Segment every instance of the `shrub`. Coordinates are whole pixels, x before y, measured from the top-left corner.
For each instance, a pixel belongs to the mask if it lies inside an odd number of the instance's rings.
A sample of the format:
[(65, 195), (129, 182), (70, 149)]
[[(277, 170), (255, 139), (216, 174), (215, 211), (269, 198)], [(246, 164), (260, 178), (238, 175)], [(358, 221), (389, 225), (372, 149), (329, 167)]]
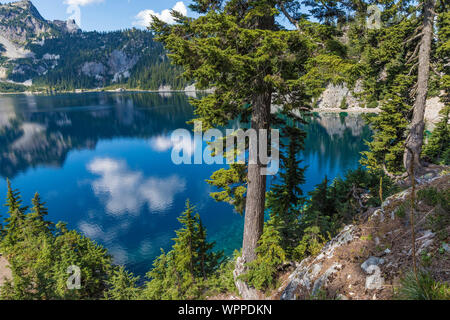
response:
[(417, 280), (414, 273), (410, 272), (402, 279), (401, 284), (397, 296), (398, 299), (407, 300), (446, 300), (450, 299), (450, 287), (446, 284), (438, 282), (434, 280), (430, 273), (422, 270), (418, 274)]
[(299, 245), (294, 249), (293, 255), (296, 260), (300, 261), (304, 259), (309, 256), (314, 256), (318, 254), (326, 243), (326, 239), (321, 234), (319, 227), (314, 226), (306, 229), (304, 235), (301, 240)]
[(248, 264), (249, 271), (241, 276), (241, 279), (259, 290), (266, 290), (274, 287), (276, 282), (276, 275), (278, 268), (286, 259), (286, 255), (280, 244), (281, 238), (279, 232), (270, 223), (266, 223), (263, 234), (259, 242), (259, 246), (256, 250), (257, 255), (257, 259)]
[(434, 211), (427, 219), (428, 227), (432, 229), (432, 231), (436, 233), (440, 240), (444, 240), (448, 237), (448, 233), (447, 229), (450, 224), (450, 215), (447, 213), (450, 212), (450, 190), (439, 191), (435, 188), (427, 188), (418, 191), (418, 199), (425, 202), (428, 205), (434, 207)]
[(234, 276), (235, 263), (237, 256), (241, 254), (237, 251), (236, 251), (233, 259), (229, 259), (225, 261), (221, 264), (219, 268), (214, 274), (214, 275), (209, 278), (207, 283), (208, 291), (207, 293), (209, 296), (225, 293), (239, 294), (235, 285)]

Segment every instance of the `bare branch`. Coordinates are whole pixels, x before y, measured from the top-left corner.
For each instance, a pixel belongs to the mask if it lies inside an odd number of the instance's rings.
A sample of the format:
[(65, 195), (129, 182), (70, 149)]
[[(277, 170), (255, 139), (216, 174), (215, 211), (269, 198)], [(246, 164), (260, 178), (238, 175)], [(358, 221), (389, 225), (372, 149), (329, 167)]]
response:
[(383, 162), (382, 168), (385, 174), (394, 181), (398, 182), (398, 181), (407, 177), (409, 175), (406, 172), (401, 175), (395, 175), (388, 171), (385, 164)]
[(417, 81), (411, 90), (410, 95), (411, 99), (412, 98), (416, 95), (418, 87), (418, 85)]
[(419, 32), (421, 33), (417, 34), (414, 36), (408, 39), (403, 43), (406, 44), (422, 36), (423, 34), (423, 32)]
[(420, 46), (421, 43), (419, 42), (416, 46), (414, 50), (414, 51), (405, 64), (408, 64), (418, 57), (418, 54), (417, 56)]
[(296, 29), (300, 31), (300, 29), (298, 21), (293, 18), (286, 9), (284, 3), (280, 3), (280, 8), (282, 12), (285, 16), (290, 22), (291, 23), (296, 27)]
[(411, 68), (408, 74), (408, 76), (410, 76), (413, 70), (418, 66), (419, 62), (416, 62)]
[(432, 70), (437, 76), (441, 77), (441, 75), (436, 69), (435, 65), (431, 63), (430, 65)]

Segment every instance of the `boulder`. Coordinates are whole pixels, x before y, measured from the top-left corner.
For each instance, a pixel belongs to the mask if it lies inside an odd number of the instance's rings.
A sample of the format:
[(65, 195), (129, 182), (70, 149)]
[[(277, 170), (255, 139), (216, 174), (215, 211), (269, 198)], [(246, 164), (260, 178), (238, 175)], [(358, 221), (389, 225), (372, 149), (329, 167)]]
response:
[(372, 256), (363, 263), (361, 267), (365, 273), (370, 275), (366, 279), (365, 288), (368, 290), (377, 290), (382, 288), (384, 284), (384, 279), (381, 275), (381, 269), (378, 267), (386, 261), (384, 259)]
[(365, 273), (369, 274), (372, 272), (369, 272), (369, 267), (374, 266), (378, 266), (384, 263), (385, 262), (384, 259), (371, 256), (373, 257), (368, 258), (361, 266)]

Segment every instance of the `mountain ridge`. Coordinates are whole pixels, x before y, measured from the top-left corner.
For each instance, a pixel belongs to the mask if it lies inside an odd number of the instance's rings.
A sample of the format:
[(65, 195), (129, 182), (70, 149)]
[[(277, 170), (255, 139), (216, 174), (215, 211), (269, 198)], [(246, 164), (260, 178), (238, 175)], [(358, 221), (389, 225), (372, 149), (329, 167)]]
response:
[(65, 91), (84, 89), (102, 88), (113, 85), (129, 88), (157, 90), (161, 88), (184, 89), (187, 84), (181, 77), (182, 70), (169, 64), (164, 47), (153, 40), (153, 36), (150, 32), (133, 28), (128, 30), (108, 32), (84, 32), (77, 26), (75, 21), (45, 20), (30, 0), (19, 1), (0, 5), (0, 81)]

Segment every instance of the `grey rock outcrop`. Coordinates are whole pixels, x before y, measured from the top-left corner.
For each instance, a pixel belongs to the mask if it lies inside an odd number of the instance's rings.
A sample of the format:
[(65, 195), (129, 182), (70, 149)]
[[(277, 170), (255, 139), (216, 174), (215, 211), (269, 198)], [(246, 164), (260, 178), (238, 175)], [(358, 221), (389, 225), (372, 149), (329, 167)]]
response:
[(80, 27), (77, 24), (75, 20), (71, 19), (70, 19), (66, 21), (56, 20), (55, 20), (50, 23), (57, 28), (60, 32), (65, 33), (71, 34), (76, 33), (81, 31)]
[(96, 77), (105, 75), (106, 71), (106, 67), (101, 63), (95, 62), (86, 62), (82, 65), (81, 70), (81, 72), (85, 75), (91, 77)]
[(51, 33), (52, 29), (51, 25), (43, 18), (31, 2), (26, 0), (14, 2), (0, 5), (0, 34), (7, 39), (20, 46), (24, 46), (29, 39), (38, 38), (44, 34)]
[(361, 266), (361, 267), (366, 273), (370, 273), (370, 270), (369, 270), (371, 266), (376, 266), (380, 265), (384, 263), (384, 259), (372, 256), (364, 262)]
[(384, 279), (381, 275), (381, 272), (379, 266), (385, 263), (384, 259), (372, 256), (365, 261), (361, 266), (361, 268), (365, 273), (370, 275), (366, 277), (366, 281), (365, 285), (366, 289), (370, 290), (381, 289), (384, 284)]
[(131, 69), (135, 66), (138, 61), (138, 56), (129, 56), (120, 50), (114, 50), (111, 54), (108, 62), (109, 72), (110, 75), (113, 75), (113, 82), (117, 82), (122, 79), (130, 77), (130, 73)]
[(360, 101), (355, 97), (355, 93), (359, 93), (362, 89), (362, 85), (359, 80), (354, 87), (353, 91), (348, 88), (346, 83), (336, 85), (330, 83), (320, 97), (317, 102), (319, 108), (340, 108), (343, 101), (345, 98), (345, 102), (348, 108), (360, 107)]
[(358, 238), (356, 225), (348, 225), (334, 239), (327, 243), (318, 256), (313, 259), (309, 258), (305, 259), (299, 264), (294, 272), (290, 276), (286, 287), (281, 294), (281, 300), (295, 300), (297, 297), (297, 291), (304, 290), (310, 292), (312, 295), (317, 294), (318, 291), (329, 284), (331, 277), (340, 271), (343, 265), (335, 263), (325, 269), (323, 267), (327, 260), (333, 258), (336, 249), (353, 241)]
[(241, 280), (239, 280), (239, 276), (245, 273), (246, 271), (245, 264), (241, 257), (239, 257), (236, 262), (235, 269), (233, 273), (236, 287), (241, 297), (246, 300), (261, 300), (263, 296), (259, 291), (254, 288), (249, 286), (248, 284)]
[(312, 293), (313, 296), (317, 294), (322, 287), (326, 285), (329, 281), (330, 277), (338, 272), (342, 266), (341, 264), (335, 263), (320, 277), (314, 282)]

